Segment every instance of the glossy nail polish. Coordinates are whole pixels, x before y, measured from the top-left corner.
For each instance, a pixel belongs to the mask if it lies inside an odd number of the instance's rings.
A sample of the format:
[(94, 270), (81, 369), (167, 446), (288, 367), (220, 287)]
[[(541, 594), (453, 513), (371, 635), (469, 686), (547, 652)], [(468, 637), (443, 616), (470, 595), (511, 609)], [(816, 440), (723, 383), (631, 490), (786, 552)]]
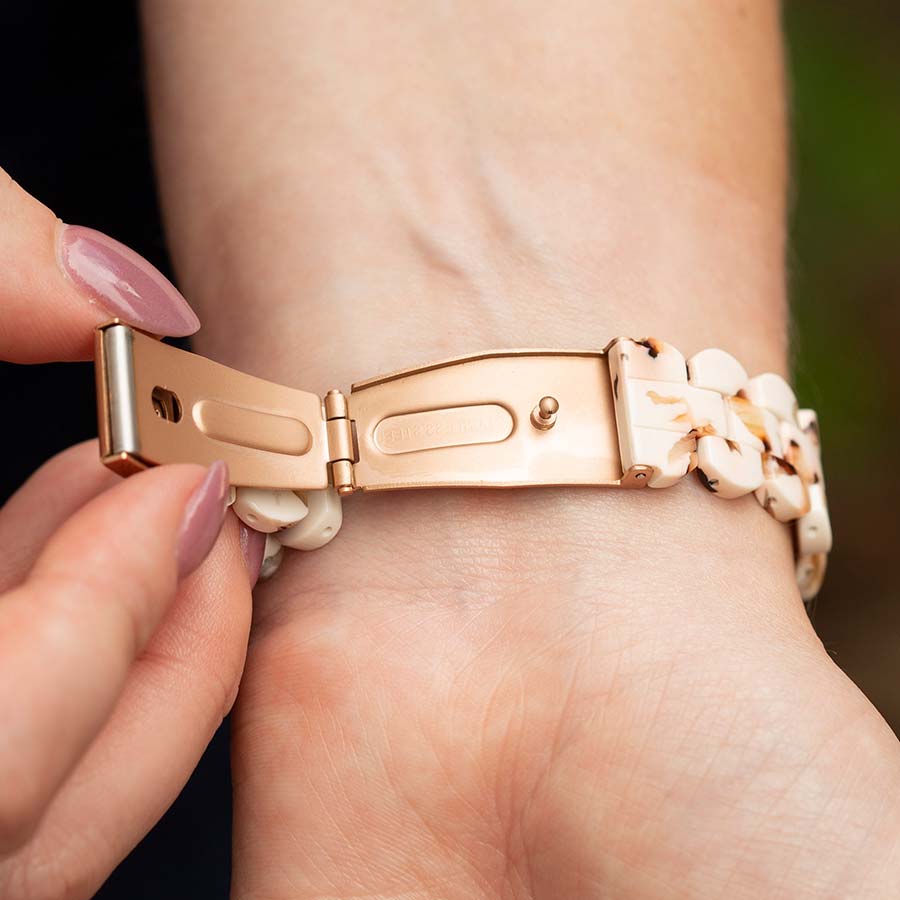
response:
[(247, 570), (251, 588), (255, 586), (258, 581), (264, 554), (266, 539), (266, 535), (250, 528), (241, 521), (240, 526), (239, 541)]
[(80, 226), (62, 225), (58, 232), (57, 256), (63, 271), (84, 293), (112, 315), (153, 334), (178, 337), (191, 334), (199, 328), (199, 319), (177, 289), (152, 265), (128, 247), (100, 232)]
[(178, 574), (180, 579), (194, 571), (206, 557), (214, 545), (223, 524), (228, 498), (228, 475), (226, 463), (217, 460), (209, 469), (205, 477), (189, 499), (181, 523), (177, 546)]

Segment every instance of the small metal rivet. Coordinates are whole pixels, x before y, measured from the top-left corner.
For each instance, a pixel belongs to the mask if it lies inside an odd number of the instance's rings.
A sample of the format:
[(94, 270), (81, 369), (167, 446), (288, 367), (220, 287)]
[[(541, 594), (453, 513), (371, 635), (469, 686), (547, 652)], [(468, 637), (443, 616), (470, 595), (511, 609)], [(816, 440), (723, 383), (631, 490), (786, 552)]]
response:
[(620, 485), (624, 488), (643, 488), (647, 485), (652, 474), (652, 470), (647, 466), (639, 464), (631, 467), (624, 473)]
[(555, 398), (549, 396), (541, 398), (539, 405), (540, 414), (542, 418), (546, 419), (558, 412), (559, 404)]
[(559, 404), (555, 397), (550, 396), (546, 396), (541, 399), (536, 407), (532, 410), (531, 417), (532, 424), (537, 428), (541, 430), (547, 430), (551, 428), (555, 425), (559, 408)]

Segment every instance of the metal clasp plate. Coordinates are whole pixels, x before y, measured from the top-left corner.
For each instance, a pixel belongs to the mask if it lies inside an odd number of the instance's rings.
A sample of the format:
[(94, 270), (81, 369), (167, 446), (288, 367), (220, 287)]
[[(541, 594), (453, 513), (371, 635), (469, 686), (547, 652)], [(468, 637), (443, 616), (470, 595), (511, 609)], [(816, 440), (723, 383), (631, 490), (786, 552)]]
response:
[[(621, 485), (623, 481), (609, 368), (603, 351), (514, 350), (467, 356), (354, 384), (348, 399), (349, 415), (355, 421), (359, 458), (355, 466), (355, 485), (364, 490), (441, 487), (504, 487), (554, 485)], [(541, 419), (541, 400), (545, 401), (547, 419)]]
[(97, 329), (95, 349), (99, 426), (102, 460), (119, 474), (130, 474), (151, 465), (175, 462), (192, 462), (208, 465), (219, 459), (228, 463), (232, 484), (280, 489), (318, 490), (328, 485), (328, 445), (321, 399), (316, 395), (267, 382), (165, 344), (134, 329), (116, 322)]
[(623, 475), (608, 362), (604, 351), (513, 350), (462, 357), (381, 377), (354, 385), (349, 396), (331, 391), (325, 398), (264, 381), (167, 345), (125, 325), (112, 323), (97, 330), (97, 377), (101, 446), (104, 463), (124, 475), (159, 463), (227, 461), (234, 485), (293, 490), (319, 490), (333, 482), (340, 492), (437, 487), (506, 487), (552, 485), (589, 485), (644, 486), (646, 475), (633, 471)]

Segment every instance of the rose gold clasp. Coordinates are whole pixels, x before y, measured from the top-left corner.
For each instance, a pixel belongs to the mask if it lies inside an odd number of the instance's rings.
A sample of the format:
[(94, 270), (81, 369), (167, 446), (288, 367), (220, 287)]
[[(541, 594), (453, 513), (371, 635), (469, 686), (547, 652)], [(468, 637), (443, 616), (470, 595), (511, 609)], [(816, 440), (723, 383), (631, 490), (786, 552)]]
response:
[(123, 475), (163, 462), (228, 462), (233, 484), (277, 489), (316, 490), (332, 484), (341, 492), (440, 487), (505, 487), (551, 485), (600, 485), (640, 487), (646, 483), (645, 471), (622, 472), (612, 389), (605, 351), (514, 350), (462, 357), (381, 377), (354, 385), (348, 396), (337, 390), (320, 396), (264, 381), (170, 346), (117, 322), (97, 329), (97, 373), (101, 447), (105, 463)]
[(348, 399), (349, 413), (355, 423), (359, 454), (355, 469), (356, 484), (367, 490), (430, 487), (506, 487), (548, 485), (619, 485), (623, 482), (610, 376), (604, 351), (516, 350), (467, 356), (354, 384)]
[(190, 462), (208, 465), (217, 460), (227, 461), (233, 485), (314, 490), (328, 486), (328, 444), (321, 400), (317, 395), (292, 389), (259, 379), (165, 344), (118, 322), (97, 329), (95, 351), (100, 444), (104, 463), (125, 476), (157, 463)]

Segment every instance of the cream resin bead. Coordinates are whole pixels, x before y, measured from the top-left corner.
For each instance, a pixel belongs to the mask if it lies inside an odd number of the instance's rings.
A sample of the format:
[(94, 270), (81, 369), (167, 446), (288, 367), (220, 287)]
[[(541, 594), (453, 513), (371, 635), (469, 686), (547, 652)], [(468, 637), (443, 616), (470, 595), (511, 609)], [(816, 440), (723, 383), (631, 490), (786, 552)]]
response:
[(692, 427), (686, 398), (687, 388), (687, 370), (683, 355), (669, 344), (650, 338), (643, 341), (623, 339), (609, 347), (608, 358), (613, 386), (621, 456), (624, 471), (636, 466), (648, 466), (651, 470), (647, 485), (656, 488), (668, 487), (684, 477), (694, 464), (696, 443), (688, 434)]
[(766, 446), (766, 451), (780, 457), (784, 457), (784, 447), (781, 438), (780, 427), (780, 423), (777, 417), (767, 409), (762, 410), (763, 420), (763, 439)]
[[(724, 497), (740, 496), (753, 490), (762, 482), (761, 463), (751, 455), (762, 450), (762, 445), (734, 415), (728, 404), (728, 391), (746, 379), (746, 373), (732, 357), (719, 351), (702, 351), (688, 365), (680, 353), (668, 344), (650, 339), (640, 342), (619, 340), (609, 351), (610, 370), (613, 378), (623, 469), (645, 465), (652, 469), (648, 483), (649, 487), (662, 488), (672, 485), (698, 465), (698, 438), (704, 442), (704, 458), (710, 470), (705, 481), (722, 485), (714, 489)], [(701, 386), (688, 382), (689, 370), (701, 380)]]
[(832, 548), (832, 533), (825, 495), (824, 486), (820, 484), (813, 484), (808, 487), (809, 503), (809, 511), (798, 520), (795, 525), (798, 552), (803, 555), (827, 554)]
[(696, 466), (696, 441), (692, 436), (679, 434), (674, 432), (645, 428), (634, 428), (631, 433), (629, 444), (630, 457), (623, 457), (625, 470), (635, 465), (651, 465), (653, 470), (648, 481), (648, 488), (663, 488), (671, 486), (680, 480)]
[(814, 410), (802, 409), (798, 411), (798, 426), (803, 436), (801, 449), (807, 458), (806, 466), (808, 483), (809, 511), (798, 520), (795, 525), (798, 551), (800, 555), (814, 556), (828, 553), (832, 546), (832, 534), (826, 496), (823, 471), (821, 461), (817, 418)]
[(760, 422), (747, 421), (747, 416), (738, 413), (730, 404), (727, 410), (727, 426), (724, 436), (727, 440), (744, 448), (752, 450), (760, 456), (765, 450), (766, 444), (762, 438), (766, 435), (762, 419), (761, 410), (756, 410)]
[(614, 353), (619, 362), (622, 374), (628, 377), (649, 380), (683, 383), (687, 381), (687, 371), (685, 357), (672, 345), (653, 338), (648, 338), (641, 341), (624, 339), (617, 342), (610, 350), (610, 355)]
[(308, 514), (300, 523), (279, 533), (278, 540), (284, 546), (301, 550), (315, 550), (327, 544), (338, 532), (342, 523), (342, 510), (340, 497), (333, 487), (318, 491), (310, 491), (305, 493)]
[(735, 395), (748, 382), (748, 374), (741, 364), (732, 356), (726, 352), (715, 348), (710, 348), (697, 353), (687, 361), (687, 366), (690, 383), (697, 387), (716, 391), (727, 396)]
[(823, 583), (827, 565), (827, 554), (816, 554), (805, 556), (799, 556), (796, 563), (796, 577), (801, 596), (804, 601), (811, 601), (818, 593)]
[(307, 514), (306, 504), (294, 492), (287, 490), (274, 490), (246, 487), (238, 487), (233, 508), (236, 514), (247, 526), (264, 533), (272, 533), (293, 525), (305, 518)]
[(809, 509), (809, 498), (807, 489), (802, 479), (787, 461), (772, 454), (765, 454), (763, 458), (764, 481), (756, 493), (757, 500), (774, 518), (783, 523), (790, 522), (805, 514)]
[(782, 421), (796, 422), (798, 410), (797, 400), (791, 387), (781, 376), (773, 373), (764, 373), (749, 380), (741, 393), (753, 405), (770, 410)]
[(274, 535), (268, 534), (266, 538), (263, 560), (261, 566), (259, 577), (260, 580), (267, 580), (273, 576), (280, 566), (283, 559), (283, 547)]
[(760, 453), (765, 451), (769, 442), (767, 432), (767, 427), (773, 427), (777, 435), (780, 430), (780, 424), (778, 419), (769, 412), (769, 420), (766, 419), (766, 411), (761, 408), (755, 406), (741, 396), (731, 396), (727, 398), (728, 416), (727, 438), (740, 444), (752, 447)]
[(686, 383), (679, 384), (634, 379), (627, 382), (625, 388), (625, 399), (632, 408), (631, 419), (634, 427), (643, 427), (685, 433), (701, 428), (707, 432), (724, 435), (727, 429), (726, 407), (722, 396), (716, 392), (694, 388)]
[(698, 470), (705, 486), (720, 497), (726, 499), (734, 499), (753, 492), (763, 483), (764, 477), (761, 453), (751, 447), (714, 436), (702, 436), (697, 443)]

